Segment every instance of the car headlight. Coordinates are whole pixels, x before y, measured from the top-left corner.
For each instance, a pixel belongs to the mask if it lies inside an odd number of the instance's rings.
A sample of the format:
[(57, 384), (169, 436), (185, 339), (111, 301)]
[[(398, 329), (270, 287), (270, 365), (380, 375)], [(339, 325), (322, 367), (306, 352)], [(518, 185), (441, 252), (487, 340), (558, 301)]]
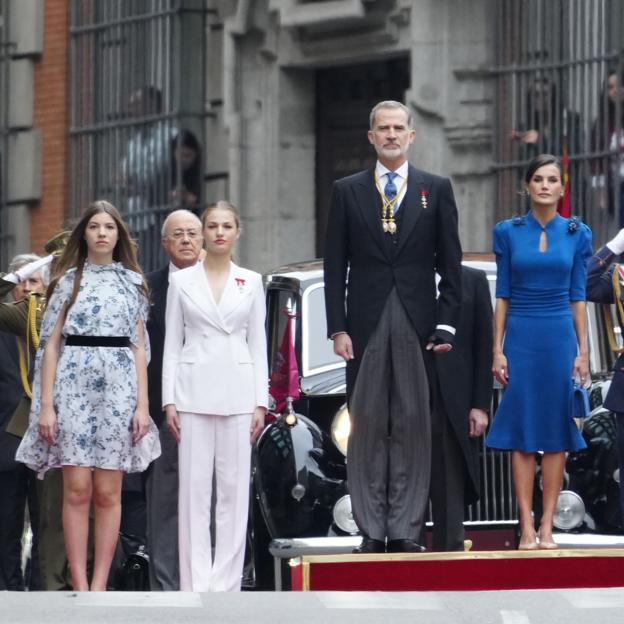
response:
[(582, 524), (585, 516), (585, 506), (581, 497), (575, 492), (568, 490), (562, 490), (559, 495), (553, 520), (554, 526), (561, 530), (570, 530), (576, 528)]
[(331, 436), (334, 443), (343, 455), (347, 455), (348, 438), (350, 433), (350, 420), (347, 406), (345, 403), (338, 411), (334, 417), (331, 426)]
[(333, 510), (333, 516), (335, 524), (343, 531), (352, 534), (358, 534), (358, 528), (353, 518), (350, 495), (344, 495), (335, 504)]

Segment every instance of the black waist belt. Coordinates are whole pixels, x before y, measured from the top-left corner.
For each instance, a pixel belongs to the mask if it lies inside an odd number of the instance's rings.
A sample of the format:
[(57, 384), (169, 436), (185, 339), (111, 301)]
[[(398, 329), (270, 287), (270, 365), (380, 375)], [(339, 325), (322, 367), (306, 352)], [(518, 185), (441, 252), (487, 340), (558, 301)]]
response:
[(128, 337), (106, 336), (93, 336), (71, 335), (66, 337), (65, 345), (68, 346), (106, 347), (130, 347), (130, 340)]

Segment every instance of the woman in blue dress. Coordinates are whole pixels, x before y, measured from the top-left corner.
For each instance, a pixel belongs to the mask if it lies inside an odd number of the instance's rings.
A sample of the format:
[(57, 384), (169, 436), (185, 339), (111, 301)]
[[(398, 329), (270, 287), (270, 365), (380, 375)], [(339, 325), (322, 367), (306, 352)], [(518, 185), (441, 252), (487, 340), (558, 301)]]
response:
[[(78, 591), (105, 591), (120, 526), (122, 477), (124, 472), (142, 472), (160, 453), (158, 432), (148, 413), (147, 384), (148, 339), (144, 328), (148, 310), (148, 293), (127, 228), (115, 208), (107, 201), (97, 201), (90, 205), (73, 231), (56, 267), (48, 292), (49, 298), (42, 324), (34, 378), (30, 424), (17, 453), (17, 458), (41, 474), (51, 468), (61, 468), (63, 473), (63, 529), (73, 588)], [(90, 506), (93, 501), (95, 516), (94, 567), (90, 585), (87, 576), (87, 548)]]
[[(586, 446), (573, 420), (572, 394), (575, 377), (583, 384), (588, 376), (588, 362), (585, 296), (587, 262), (591, 254), (591, 230), (576, 218), (566, 219), (557, 214), (557, 205), (564, 191), (561, 163), (554, 155), (542, 154), (530, 161), (525, 177), (525, 184), (531, 207), (529, 214), (498, 223), (494, 230), (493, 243), (497, 264), (497, 287), (494, 326), (493, 374), (505, 389), (486, 442), (489, 447), (512, 451), (512, 471), (520, 518), (520, 549), (557, 548), (552, 535), (554, 514), (563, 476), (566, 451), (576, 451)], [(543, 503), (538, 535), (535, 531), (532, 507), (536, 452), (542, 452)]]

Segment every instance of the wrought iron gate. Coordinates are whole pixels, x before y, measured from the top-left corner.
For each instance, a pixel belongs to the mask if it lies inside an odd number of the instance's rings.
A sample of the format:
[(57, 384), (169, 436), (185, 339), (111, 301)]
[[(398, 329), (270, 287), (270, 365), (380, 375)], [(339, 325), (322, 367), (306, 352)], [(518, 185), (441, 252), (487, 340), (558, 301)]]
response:
[[(524, 210), (523, 199), (517, 191), (522, 190), (522, 173), (531, 157), (543, 152), (553, 153), (568, 161), (570, 214), (579, 215), (593, 228), (596, 245), (624, 224), (624, 208), (622, 197), (624, 174), (624, 139), (622, 131), (624, 83), (624, 4), (618, 0), (500, 0), (497, 5), (497, 42), (499, 64), (496, 69), (496, 129), (495, 166), (498, 176), (497, 220)], [(609, 93), (608, 80), (620, 82)]]
[(205, 72), (206, 46), (205, 41), (207, 0), (77, 0), (71, 3), (70, 22), (71, 52), (71, 95), (70, 130), (71, 142), (70, 215), (76, 217), (95, 198), (107, 198), (121, 210), (136, 237), (142, 266), (147, 271), (154, 269), (163, 261), (160, 242), (162, 222), (167, 213), (181, 206), (200, 213), (203, 194), (203, 156), (206, 144), (204, 133)]

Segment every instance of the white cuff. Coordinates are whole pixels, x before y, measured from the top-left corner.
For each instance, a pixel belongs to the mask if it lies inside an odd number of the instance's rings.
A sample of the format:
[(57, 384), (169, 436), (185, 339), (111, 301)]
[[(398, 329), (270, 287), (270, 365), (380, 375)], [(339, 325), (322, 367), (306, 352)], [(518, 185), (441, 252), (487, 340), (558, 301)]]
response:
[(440, 329), (448, 332), (452, 334), (453, 335), (455, 335), (456, 331), (454, 327), (442, 324), (438, 324), (435, 329)]
[(53, 261), (54, 257), (52, 254), (45, 257), (29, 263), (13, 273), (5, 275), (3, 279), (10, 282), (17, 284), (21, 283), (39, 270)]
[(624, 229), (623, 227), (613, 239), (606, 244), (606, 245), (614, 254), (619, 255), (624, 253)]

